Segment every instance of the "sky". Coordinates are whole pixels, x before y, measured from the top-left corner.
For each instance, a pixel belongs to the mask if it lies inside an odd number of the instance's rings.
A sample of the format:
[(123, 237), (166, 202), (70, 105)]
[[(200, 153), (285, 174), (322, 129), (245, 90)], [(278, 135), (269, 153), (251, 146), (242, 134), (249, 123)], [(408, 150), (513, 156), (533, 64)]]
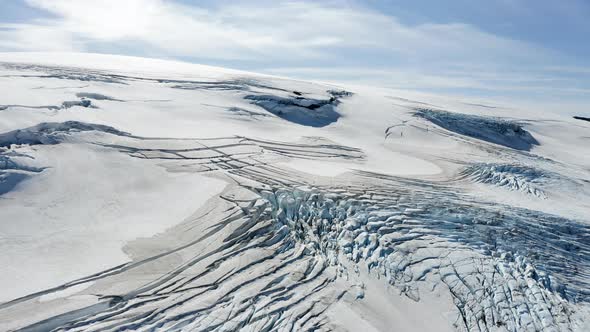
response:
[(590, 107), (590, 1), (586, 0), (412, 0), (334, 0), (318, 1), (216, 0), (0, 0), (0, 51), (44, 51), (109, 53), (179, 60), (306, 79), (342, 82), (450, 94), (536, 101), (560, 107)]

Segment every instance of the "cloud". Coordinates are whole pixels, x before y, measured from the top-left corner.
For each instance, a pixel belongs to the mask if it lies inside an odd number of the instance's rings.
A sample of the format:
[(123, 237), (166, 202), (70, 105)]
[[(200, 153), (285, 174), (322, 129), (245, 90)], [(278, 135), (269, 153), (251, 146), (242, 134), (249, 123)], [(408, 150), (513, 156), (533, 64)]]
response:
[[(172, 1), (154, 0), (101, 0), (27, 0), (28, 5), (50, 12), (54, 17), (34, 21), (19, 25), (2, 25), (3, 48), (45, 50), (62, 48), (87, 50), (98, 44), (131, 42), (141, 44), (161, 55), (218, 59), (265, 60), (269, 58), (290, 61), (334, 58), (343, 51), (371, 53), (395, 57), (407, 62), (433, 59), (459, 61), (500, 61), (540, 54), (539, 50), (529, 45), (483, 32), (464, 24), (425, 24), (414, 26), (404, 25), (394, 17), (384, 15), (366, 8), (334, 3), (330, 5), (313, 2), (277, 2), (272, 4), (257, 2), (208, 8), (184, 5)], [(52, 38), (48, 38), (52, 33), (55, 37), (55, 45), (51, 45)]]
[(51, 25), (39, 24), (0, 24), (0, 49), (8, 50), (31, 51), (69, 51), (82, 50), (81, 45), (76, 45), (77, 43), (74, 39), (71, 33), (62, 30)]

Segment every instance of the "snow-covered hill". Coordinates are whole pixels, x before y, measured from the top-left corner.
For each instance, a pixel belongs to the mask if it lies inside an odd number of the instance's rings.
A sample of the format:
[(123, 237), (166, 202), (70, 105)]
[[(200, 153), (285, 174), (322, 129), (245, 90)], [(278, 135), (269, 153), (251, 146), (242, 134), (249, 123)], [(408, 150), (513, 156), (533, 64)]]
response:
[(535, 331), (590, 331), (590, 123), (528, 109), (391, 90), (300, 81), (191, 64), (126, 57), (83, 54), (0, 53), (0, 330), (47, 331), (298, 331), (302, 330), (339, 331)]

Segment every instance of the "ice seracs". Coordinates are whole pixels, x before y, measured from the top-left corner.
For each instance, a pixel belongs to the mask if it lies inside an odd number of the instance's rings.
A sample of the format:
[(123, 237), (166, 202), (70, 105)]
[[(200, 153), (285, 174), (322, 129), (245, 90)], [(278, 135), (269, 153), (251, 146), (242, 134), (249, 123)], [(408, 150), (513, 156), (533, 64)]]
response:
[(499, 164), (482, 164), (477, 164), (469, 166), (460, 174), (476, 182), (493, 185), (506, 188), (515, 191), (519, 191), (536, 196), (540, 198), (546, 198), (546, 194), (541, 187), (548, 184), (552, 179), (553, 175), (534, 168), (521, 165)]

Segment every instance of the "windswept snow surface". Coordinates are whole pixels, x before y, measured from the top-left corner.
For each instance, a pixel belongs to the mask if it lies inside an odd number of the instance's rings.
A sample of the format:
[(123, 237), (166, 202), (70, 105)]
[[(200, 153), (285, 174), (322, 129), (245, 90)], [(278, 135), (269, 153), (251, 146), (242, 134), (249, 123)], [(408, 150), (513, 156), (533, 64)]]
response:
[(487, 102), (452, 99), (394, 90), (306, 82), (185, 63), (91, 54), (0, 53), (0, 260), (0, 331), (381, 331), (590, 331), (590, 151), (587, 147), (590, 125), (583, 121), (500, 106), (486, 107)]

